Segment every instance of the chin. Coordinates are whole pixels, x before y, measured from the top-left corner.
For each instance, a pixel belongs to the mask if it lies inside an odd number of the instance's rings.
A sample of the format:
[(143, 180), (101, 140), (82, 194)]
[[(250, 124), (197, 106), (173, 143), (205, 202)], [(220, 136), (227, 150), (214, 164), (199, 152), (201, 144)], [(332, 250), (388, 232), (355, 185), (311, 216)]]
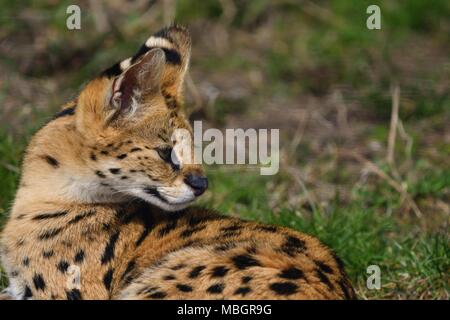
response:
[(190, 204), (192, 203), (192, 201), (188, 201), (180, 203), (172, 203), (164, 201), (154, 198), (146, 197), (144, 200), (166, 211), (173, 212), (178, 211), (184, 209)]

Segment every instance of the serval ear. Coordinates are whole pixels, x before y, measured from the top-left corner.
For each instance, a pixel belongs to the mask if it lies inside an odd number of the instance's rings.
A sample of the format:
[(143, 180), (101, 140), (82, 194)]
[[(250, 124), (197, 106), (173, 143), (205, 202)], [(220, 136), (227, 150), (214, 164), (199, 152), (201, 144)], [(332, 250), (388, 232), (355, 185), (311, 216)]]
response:
[(159, 100), (164, 105), (164, 99), (161, 93), (162, 78), (166, 62), (164, 51), (158, 48), (155, 48), (147, 52), (131, 63), (131, 58), (120, 63), (124, 70), (119, 73), (115, 76), (105, 76), (104, 74), (88, 83), (78, 97), (78, 105), (76, 115), (77, 127), (80, 131), (89, 135), (97, 135), (116, 120), (119, 120), (118, 125), (132, 124), (139, 121), (150, 105), (158, 104)]
[(164, 51), (166, 59), (166, 67), (163, 74), (161, 87), (163, 95), (169, 108), (174, 109), (179, 107), (183, 100), (182, 91), (184, 79), (188, 68), (191, 50), (191, 41), (189, 33), (185, 27), (179, 26), (172, 26), (161, 30), (156, 33), (147, 40), (145, 44), (141, 47), (140, 52), (144, 52), (153, 48), (160, 48)]
[(180, 26), (170, 26), (159, 31), (147, 39), (134, 56), (116, 64), (103, 72), (102, 76), (108, 78), (113, 78), (123, 73), (131, 65), (137, 61), (148, 52), (156, 48), (161, 49), (165, 55), (165, 67), (162, 75), (161, 86), (162, 93), (166, 100), (167, 106), (171, 109), (175, 109), (179, 107), (182, 102), (182, 88), (186, 72), (189, 64), (191, 47), (191, 42), (188, 30), (184, 27)]
[[(116, 117), (120, 115), (134, 114), (138, 109), (143, 106), (144, 97), (151, 95), (157, 96), (161, 93), (162, 76), (164, 71), (165, 61), (165, 53), (160, 49), (156, 48), (147, 52), (138, 58), (134, 64), (130, 65), (122, 74), (113, 80), (109, 97), (109, 105), (113, 108), (112, 113)], [(122, 64), (123, 66), (127, 63), (127, 59)]]

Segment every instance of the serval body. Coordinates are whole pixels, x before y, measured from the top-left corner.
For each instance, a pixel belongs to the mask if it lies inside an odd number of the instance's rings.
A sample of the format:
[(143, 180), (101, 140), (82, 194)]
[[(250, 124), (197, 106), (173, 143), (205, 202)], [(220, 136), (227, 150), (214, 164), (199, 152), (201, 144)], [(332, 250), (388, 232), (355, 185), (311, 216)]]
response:
[(8, 296), (15, 299), (310, 299), (343, 299), (356, 297), (338, 257), (315, 238), (285, 228), (243, 221), (198, 208), (185, 207), (206, 190), (207, 182), (200, 165), (194, 164), (187, 151), (193, 148), (192, 141), (177, 132), (191, 132), (191, 128), (180, 109), (182, 84), (189, 60), (190, 40), (187, 31), (181, 27), (175, 26), (162, 30), (149, 38), (134, 56), (115, 65), (87, 84), (76, 99), (64, 106), (60, 112), (34, 136), (27, 149), (23, 163), (22, 176), (9, 220), (2, 234), (2, 264), (9, 277)]

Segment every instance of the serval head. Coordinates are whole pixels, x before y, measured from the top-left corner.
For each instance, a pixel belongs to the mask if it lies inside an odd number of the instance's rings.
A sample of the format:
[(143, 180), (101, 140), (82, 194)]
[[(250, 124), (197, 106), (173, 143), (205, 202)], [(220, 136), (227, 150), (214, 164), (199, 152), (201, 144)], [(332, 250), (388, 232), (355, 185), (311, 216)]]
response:
[(182, 87), (190, 56), (190, 38), (187, 30), (179, 26), (173, 26), (160, 31), (148, 38), (135, 55), (116, 64), (106, 70), (98, 77), (88, 83), (74, 101), (65, 106), (59, 114), (35, 135), (27, 151), (22, 178), (22, 189), (35, 187), (34, 197), (83, 203), (116, 202), (139, 198), (169, 211), (180, 210), (206, 190), (208, 183), (200, 165), (193, 162), (192, 129), (181, 110), (182, 100)]

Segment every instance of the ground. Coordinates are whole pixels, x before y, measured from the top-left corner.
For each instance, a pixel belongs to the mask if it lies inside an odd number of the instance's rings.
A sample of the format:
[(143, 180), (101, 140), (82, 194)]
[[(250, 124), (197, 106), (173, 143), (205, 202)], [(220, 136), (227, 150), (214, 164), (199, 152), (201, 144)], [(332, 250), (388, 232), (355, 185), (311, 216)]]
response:
[[(230, 166), (211, 166), (207, 168), (211, 187), (199, 202), (229, 215), (286, 226), (315, 235), (334, 249), (345, 261), (360, 298), (425, 298), (448, 299), (450, 295), (449, 273), (450, 269), (449, 229), (450, 201), (450, 45), (448, 41), (450, 5), (446, 0), (401, 2), (336, 0), (331, 2), (277, 0), (273, 1), (258, 0), (236, 5), (231, 1), (136, 1), (132, 2), (112, 1), (99, 7), (90, 1), (76, 1), (82, 9), (82, 30), (68, 31), (65, 24), (67, 6), (75, 1), (28, 1), (13, 2), (0, 0), (0, 106), (0, 221), (5, 221), (19, 178), (21, 157), (27, 140), (64, 102), (73, 97), (85, 81), (113, 63), (131, 54), (149, 34), (174, 18), (190, 27), (193, 40), (192, 65), (186, 91), (186, 107), (192, 120), (203, 119), (205, 127), (232, 128), (280, 128), (281, 170), (276, 176), (260, 176), (257, 168)], [(366, 29), (366, 9), (369, 4), (379, 4), (382, 14), (382, 30)], [(371, 264), (381, 267), (381, 290), (370, 290), (366, 287), (367, 269)], [(395, 143), (388, 147), (392, 106), (399, 102), (399, 121)]]

